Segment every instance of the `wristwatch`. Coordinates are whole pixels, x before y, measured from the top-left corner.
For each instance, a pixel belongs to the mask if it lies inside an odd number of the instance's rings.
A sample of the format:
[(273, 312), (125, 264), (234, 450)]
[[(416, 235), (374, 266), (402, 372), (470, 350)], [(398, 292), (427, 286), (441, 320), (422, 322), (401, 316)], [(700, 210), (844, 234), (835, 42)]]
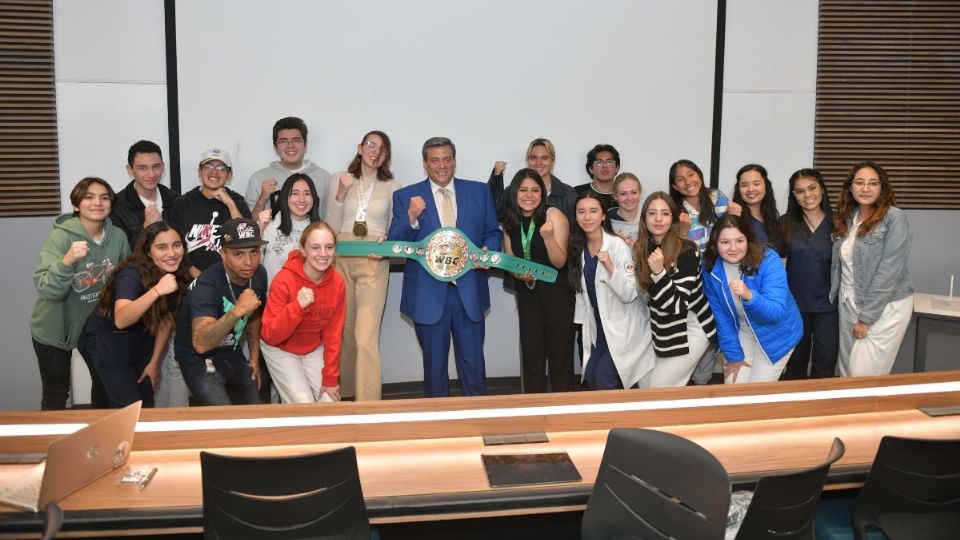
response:
[(445, 227), (435, 231), (419, 242), (395, 241), (374, 242), (370, 241), (337, 241), (336, 256), (347, 257), (366, 256), (370, 254), (386, 257), (400, 257), (417, 260), (435, 279), (447, 282), (457, 279), (472, 269), (474, 263), (502, 269), (518, 274), (530, 274), (540, 281), (555, 282), (558, 274), (554, 268), (501, 252), (485, 250), (476, 247), (462, 231), (452, 227)]

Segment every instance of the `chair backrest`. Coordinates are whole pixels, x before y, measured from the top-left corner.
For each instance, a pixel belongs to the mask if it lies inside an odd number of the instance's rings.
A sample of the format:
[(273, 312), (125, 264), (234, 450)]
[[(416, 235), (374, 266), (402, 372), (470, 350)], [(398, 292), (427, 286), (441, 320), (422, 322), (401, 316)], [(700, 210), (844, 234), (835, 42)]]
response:
[(789, 540), (814, 540), (814, 520), (821, 496), (823, 486), (831, 465), (845, 454), (845, 445), (839, 438), (835, 438), (829, 451), (826, 461), (814, 467), (790, 473), (764, 476), (759, 480), (747, 511), (737, 535), (738, 540), (770, 539)]
[(889, 538), (960, 539), (960, 440), (926, 440), (885, 436), (881, 441), (869, 474), (854, 506), (854, 532), (856, 538), (866, 538), (866, 526), (873, 526), (881, 529)]
[(355, 449), (351, 446), (327, 452), (285, 457), (237, 457), (200, 452), (203, 490), (203, 514), (205, 538), (338, 538), (367, 540), (369, 536), (369, 523), (359, 478)]
[(729, 477), (720, 462), (704, 448), (687, 439), (660, 431), (631, 428), (617, 428), (610, 431), (595, 484), (583, 518), (581, 530), (583, 540), (623, 538), (695, 540), (723, 539), (731, 492)]

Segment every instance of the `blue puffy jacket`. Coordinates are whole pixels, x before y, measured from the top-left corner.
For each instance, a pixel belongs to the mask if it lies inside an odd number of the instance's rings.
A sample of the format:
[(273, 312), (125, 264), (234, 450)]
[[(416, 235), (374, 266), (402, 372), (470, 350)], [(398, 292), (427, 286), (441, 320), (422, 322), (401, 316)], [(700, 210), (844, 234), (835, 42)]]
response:
[[(773, 249), (765, 249), (759, 269), (752, 275), (743, 275), (743, 281), (753, 294), (751, 300), (742, 302), (745, 315), (762, 349), (772, 364), (783, 358), (799, 343), (803, 330), (802, 318), (788, 286), (786, 272), (778, 254)], [(722, 260), (718, 259), (711, 270), (703, 267), (705, 292), (715, 317), (720, 347), (727, 361), (742, 361), (745, 355), (739, 340), (740, 324), (733, 298), (724, 272)]]

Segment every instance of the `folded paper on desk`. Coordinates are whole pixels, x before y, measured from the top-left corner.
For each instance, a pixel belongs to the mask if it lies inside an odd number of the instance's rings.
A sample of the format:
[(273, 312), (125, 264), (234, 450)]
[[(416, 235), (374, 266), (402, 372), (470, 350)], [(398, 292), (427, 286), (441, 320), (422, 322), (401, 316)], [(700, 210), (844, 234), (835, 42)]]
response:
[(556, 453), (524, 454), (482, 454), (481, 458), (491, 487), (501, 487), (521, 485), (572, 482), (581, 481), (581, 477), (566, 451)]

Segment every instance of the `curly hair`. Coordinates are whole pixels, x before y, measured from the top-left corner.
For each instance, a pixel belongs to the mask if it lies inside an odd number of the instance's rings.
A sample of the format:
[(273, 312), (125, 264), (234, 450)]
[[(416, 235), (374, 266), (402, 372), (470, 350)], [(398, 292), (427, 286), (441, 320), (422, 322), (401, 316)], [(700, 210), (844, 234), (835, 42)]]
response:
[(779, 236), (784, 247), (790, 244), (793, 234), (799, 234), (803, 238), (808, 238), (811, 233), (804, 220), (804, 212), (798, 201), (794, 192), (797, 182), (803, 178), (812, 179), (818, 183), (821, 193), (820, 209), (824, 212), (825, 219), (832, 221), (832, 212), (826, 183), (820, 171), (814, 168), (804, 168), (796, 171), (789, 177), (789, 192), (786, 212), (779, 221)]
[(155, 265), (150, 255), (150, 250), (159, 234), (168, 231), (175, 231), (184, 247), (184, 255), (177, 269), (174, 273), (178, 286), (177, 292), (162, 296), (149, 307), (141, 318), (149, 334), (156, 335), (163, 324), (173, 323), (179, 311), (188, 286), (192, 280), (189, 273), (190, 264), (183, 233), (174, 225), (161, 221), (152, 224), (145, 228), (139, 237), (136, 247), (130, 255), (118, 264), (101, 291), (96, 312), (102, 317), (113, 317), (116, 298), (114, 288), (115, 279), (122, 269), (128, 266), (136, 268), (145, 291), (152, 289), (166, 273)]
[(895, 195), (887, 174), (883, 168), (873, 161), (861, 161), (853, 167), (845, 180), (840, 193), (836, 212), (833, 218), (834, 232), (837, 239), (848, 235), (848, 222), (858, 204), (853, 197), (851, 185), (858, 171), (865, 168), (871, 168), (878, 173), (881, 184), (881, 191), (879, 197), (873, 204), (858, 229), (857, 236), (865, 236), (879, 223), (883, 220), (889, 208), (896, 205)]

